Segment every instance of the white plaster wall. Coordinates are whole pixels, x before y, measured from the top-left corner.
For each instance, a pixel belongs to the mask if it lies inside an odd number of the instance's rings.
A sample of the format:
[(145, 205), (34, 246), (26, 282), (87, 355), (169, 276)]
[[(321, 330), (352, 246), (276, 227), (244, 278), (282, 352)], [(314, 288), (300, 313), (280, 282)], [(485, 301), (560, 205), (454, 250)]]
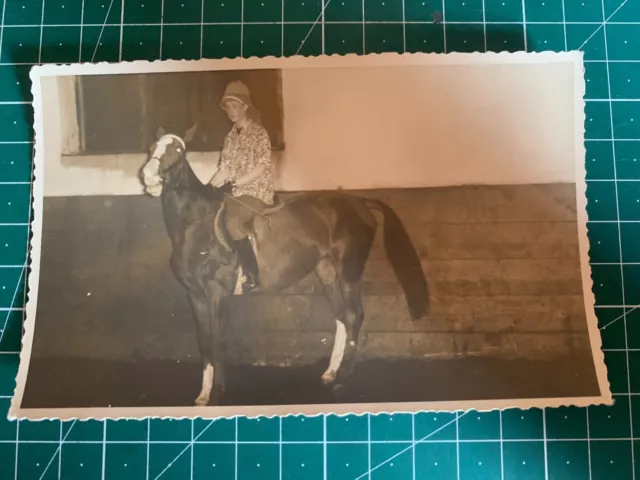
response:
[[(584, 107), (574, 103), (574, 65), (567, 63), (489, 64), (468, 66), (450, 65), (431, 67), (299, 69), (284, 70), (283, 87), (286, 150), (277, 159), (277, 188), (281, 190), (424, 187), (470, 184), (511, 184), (575, 182), (575, 115)], [(70, 105), (68, 93), (61, 95), (55, 77), (45, 77), (43, 81), (45, 132), (45, 195), (141, 194), (142, 190), (135, 173), (145, 160), (143, 155), (109, 155), (102, 158), (104, 168), (69, 166), (60, 155), (63, 144), (70, 144), (68, 132), (61, 141), (60, 126), (70, 123), (58, 105)], [(218, 154), (192, 152), (189, 157), (195, 171), (204, 182), (214, 173)]]
[(490, 65), (387, 68), (314, 70), (292, 70), (283, 75), (287, 152), (280, 180), (284, 186), (295, 189), (318, 188), (426, 187), (465, 184), (511, 184), (574, 181), (575, 112), (573, 66), (566, 64)]

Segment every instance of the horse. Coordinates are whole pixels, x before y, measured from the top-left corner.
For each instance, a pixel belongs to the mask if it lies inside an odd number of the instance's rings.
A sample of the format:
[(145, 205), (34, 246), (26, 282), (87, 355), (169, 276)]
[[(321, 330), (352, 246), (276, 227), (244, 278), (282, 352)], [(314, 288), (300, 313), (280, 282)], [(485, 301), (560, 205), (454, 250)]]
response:
[(342, 190), (310, 192), (282, 203), (271, 213), (254, 216), (254, 231), (256, 239), (255, 256), (259, 270), (259, 285), (248, 293), (238, 293), (237, 289), (240, 261), (225, 226), (224, 196), (230, 192), (226, 186), (218, 188), (202, 183), (192, 169), (187, 158), (187, 147), (194, 135), (196, 125), (181, 137), (159, 128), (140, 173), (145, 193), (161, 200), (164, 220), (172, 245), (170, 265), (177, 279), (186, 290), (195, 316), (198, 342), (202, 365), (202, 387), (195, 401), (196, 406), (208, 406), (212, 395), (220, 399), (225, 390), (224, 333), (225, 304), (231, 295), (277, 292), (298, 282), (315, 272), (331, 305), (336, 325), (334, 342), (328, 365), (321, 378), (323, 383), (334, 388), (343, 387), (352, 373), (357, 351), (359, 335), (364, 319), (360, 281), (374, 241), (378, 224), (373, 211), (382, 212), (384, 227), (383, 235), (386, 254), (404, 293), (412, 321), (425, 318), (429, 307), (427, 283), (418, 255), (404, 226), (395, 211), (382, 201), (349, 194)]

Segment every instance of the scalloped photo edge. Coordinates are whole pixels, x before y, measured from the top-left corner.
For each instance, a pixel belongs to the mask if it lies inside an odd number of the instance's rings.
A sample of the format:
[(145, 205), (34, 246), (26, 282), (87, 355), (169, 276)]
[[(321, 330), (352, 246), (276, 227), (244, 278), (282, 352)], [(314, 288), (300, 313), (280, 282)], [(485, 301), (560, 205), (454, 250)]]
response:
[[(33, 175), (32, 203), (34, 214), (31, 225), (32, 235), (29, 246), (30, 272), (28, 276), (24, 331), (15, 391), (7, 418), (36, 420), (53, 419), (67, 420), (106, 419), (257, 417), (333, 414), (339, 415), (356, 414), (435, 412), (487, 411), (513, 408), (524, 409), (569, 406), (583, 407), (595, 405), (613, 405), (613, 399), (609, 384), (598, 323), (595, 313), (595, 298), (589, 260), (589, 240), (587, 236), (587, 211), (585, 153), (585, 91), (583, 53), (578, 51), (565, 52), (511, 53), (392, 53), (359, 55), (354, 54), (338, 55), (220, 59), (136, 61), (116, 63), (51, 64), (34, 66), (31, 71), (34, 117), (34, 135), (35, 153)], [(591, 350), (600, 395), (585, 397), (507, 399), (421, 402), (299, 405), (145, 407), (81, 408), (23, 408), (22, 404), (32, 352), (38, 296), (43, 219), (44, 184), (46, 180), (43, 176), (44, 160), (43, 132), (47, 129), (43, 115), (43, 98), (40, 79), (60, 76), (132, 74), (262, 69), (298, 69), (445, 66), (466, 66), (552, 63), (572, 64), (574, 68), (574, 126), (577, 217), (583, 295)]]

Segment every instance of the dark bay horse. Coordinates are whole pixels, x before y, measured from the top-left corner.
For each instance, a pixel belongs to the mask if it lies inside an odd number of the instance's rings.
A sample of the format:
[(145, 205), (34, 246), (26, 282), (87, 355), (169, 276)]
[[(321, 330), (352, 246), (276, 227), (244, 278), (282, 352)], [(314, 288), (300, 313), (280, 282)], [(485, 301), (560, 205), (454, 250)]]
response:
[[(281, 209), (269, 214), (268, 220), (260, 216), (255, 217), (256, 255), (261, 283), (254, 291), (274, 292), (298, 282), (314, 271), (324, 287), (335, 316), (336, 331), (328, 368), (321, 377), (325, 384), (341, 385), (352, 371), (364, 315), (359, 284), (376, 234), (377, 222), (372, 209), (383, 213), (385, 250), (404, 293), (412, 320), (423, 318), (428, 310), (427, 282), (415, 249), (397, 214), (381, 201), (349, 195), (341, 191), (310, 193), (288, 202)], [(195, 314), (199, 347), (203, 363), (202, 389), (195, 402), (199, 406), (208, 405), (214, 385), (217, 394), (224, 392), (225, 380), (224, 355), (224, 300), (233, 294), (238, 277), (239, 259), (225, 230), (223, 201), (225, 189), (203, 184), (194, 173), (186, 157), (187, 144), (193, 136), (195, 126), (181, 138), (158, 129), (157, 139), (150, 149), (150, 155), (141, 172), (146, 193), (161, 198), (165, 222), (172, 244), (171, 266), (177, 278), (186, 289)]]

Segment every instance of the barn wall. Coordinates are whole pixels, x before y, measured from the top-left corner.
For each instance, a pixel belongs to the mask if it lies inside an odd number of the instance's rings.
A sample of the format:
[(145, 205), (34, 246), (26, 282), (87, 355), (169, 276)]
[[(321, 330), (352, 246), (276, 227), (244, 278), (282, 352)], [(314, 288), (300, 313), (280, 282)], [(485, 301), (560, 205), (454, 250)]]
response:
[[(282, 72), (282, 88), (285, 148), (275, 155), (277, 189), (285, 191), (304, 190), (427, 187), (467, 184), (487, 184), (491, 185), (570, 182), (575, 180), (576, 155), (582, 154), (577, 142), (582, 137), (582, 98), (576, 98), (574, 64), (549, 62), (532, 64), (436, 65), (430, 67), (289, 69)], [(78, 141), (72, 127), (75, 116), (73, 81), (43, 78), (43, 117), (47, 127), (43, 133), (45, 144), (45, 196), (85, 195), (137, 195), (143, 193), (137, 174), (147, 154), (59, 155)], [(210, 179), (217, 160), (217, 152), (194, 152), (189, 158), (206, 180)], [(107, 135), (100, 144), (113, 143), (112, 152), (122, 151), (121, 138), (100, 131), (85, 131), (84, 137)], [(105, 89), (101, 95), (116, 102), (123, 102), (119, 84), (113, 81), (113, 90)], [(105, 112), (85, 112), (99, 119)], [(212, 107), (212, 116), (220, 114), (217, 107)]]
[[(401, 291), (384, 253), (380, 234), (368, 263), (363, 284), (365, 316), (361, 354), (365, 357), (409, 357), (416, 358), (472, 356), (547, 358), (590, 349), (583, 305), (577, 234), (574, 184), (495, 186), (369, 191), (365, 194), (386, 200), (402, 217), (418, 251), (430, 285), (431, 315), (426, 321), (411, 322)], [(105, 359), (166, 358), (184, 361), (198, 356), (192, 315), (184, 292), (168, 268), (170, 248), (158, 200), (140, 196), (45, 198), (43, 246), (35, 356), (74, 356)], [(335, 325), (330, 308), (315, 280), (311, 277), (277, 295), (261, 295), (234, 299), (229, 326), (229, 355), (233, 360), (264, 364), (311, 363), (330, 354)]]

